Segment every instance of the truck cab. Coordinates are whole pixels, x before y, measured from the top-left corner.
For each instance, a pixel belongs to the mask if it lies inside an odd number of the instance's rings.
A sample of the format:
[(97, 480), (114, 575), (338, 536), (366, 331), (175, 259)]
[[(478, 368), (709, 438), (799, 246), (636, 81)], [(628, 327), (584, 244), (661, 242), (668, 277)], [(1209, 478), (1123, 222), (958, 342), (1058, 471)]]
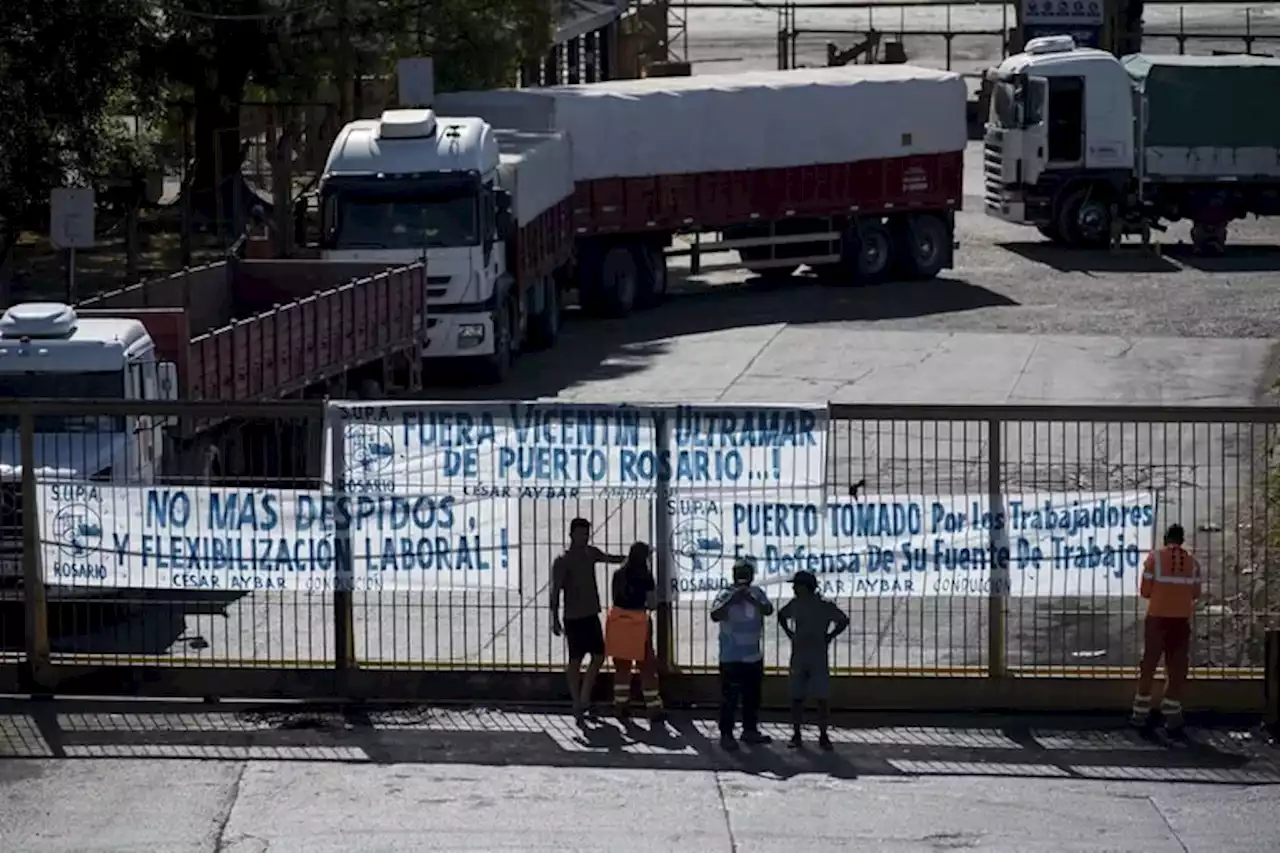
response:
[[(108, 400), (173, 400), (176, 392), (176, 370), (172, 363), (157, 363), (155, 343), (140, 320), (80, 315), (71, 306), (58, 303), (27, 303), (9, 307), (0, 318), (0, 399), (43, 398), (92, 398)], [(143, 485), (154, 482), (164, 454), (163, 417), (78, 414), (42, 414), (35, 416), (35, 475), (41, 479), (89, 480)], [(0, 578), (22, 577), (22, 495), (21, 413), (10, 410), (0, 415)]]
[(1112, 241), (1113, 203), (1127, 192), (1135, 175), (1134, 89), (1125, 68), (1113, 54), (1093, 48), (1078, 48), (1071, 36), (1050, 36), (1029, 40), (1024, 52), (1007, 58), (987, 75), (992, 84), (991, 104), (984, 140), (984, 196), (986, 213), (1013, 223), (1033, 225), (1053, 240), (1071, 245), (1104, 246)]
[(322, 256), (327, 260), (381, 262), (396, 266), (424, 260), (428, 266), (427, 297), (430, 316), (426, 357), (493, 357), (496, 337), (510, 331), (495, 327), (495, 311), (510, 280), (504, 243), (510, 227), (510, 194), (501, 184), (499, 144), (492, 127), (479, 118), (440, 118), (430, 109), (386, 110), (379, 119), (354, 121), (345, 126), (332, 146), (320, 184)]

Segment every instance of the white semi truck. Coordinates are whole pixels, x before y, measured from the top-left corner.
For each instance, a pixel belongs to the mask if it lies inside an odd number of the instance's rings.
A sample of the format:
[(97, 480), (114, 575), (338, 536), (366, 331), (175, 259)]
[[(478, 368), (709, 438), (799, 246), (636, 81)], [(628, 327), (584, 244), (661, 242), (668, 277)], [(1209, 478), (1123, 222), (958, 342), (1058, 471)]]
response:
[(955, 211), (962, 205), (963, 154), (967, 139), (965, 86), (958, 74), (904, 66), (855, 67), (622, 81), (532, 89), (438, 94), (431, 110), (395, 110), (345, 126), (334, 143), (320, 183), (323, 258), (401, 263), (424, 256), (430, 268), (428, 357), (479, 357), (493, 380), (502, 380), (523, 344), (547, 346), (555, 340), (561, 303), (568, 290), (589, 313), (618, 318), (660, 301), (666, 289), (668, 252), (677, 234), (698, 235), (689, 264), (699, 270), (699, 251), (736, 251), (747, 268), (785, 276), (806, 264), (853, 284), (935, 276), (953, 261)]
[(1070, 36), (1051, 36), (1029, 40), (1023, 53), (1009, 57), (990, 73), (993, 89), (984, 146), (985, 209), (991, 216), (1036, 227), (1051, 240), (1071, 246), (1100, 247), (1110, 245), (1126, 234), (1149, 234), (1181, 219), (1193, 222), (1191, 234), (1196, 250), (1210, 255), (1224, 251), (1229, 222), (1251, 215), (1280, 215), (1280, 112), (1270, 108), (1280, 91), (1280, 60), (1256, 56), (1159, 56), (1136, 54), (1119, 58), (1105, 51), (1077, 47)]
[(321, 247), (325, 260), (406, 263), (425, 257), (430, 267), (426, 293), (431, 312), (426, 354), (427, 358), (479, 358), (491, 382), (505, 380), (515, 354), (527, 346), (549, 346), (557, 339), (561, 313), (560, 284), (573, 253), (569, 206), (573, 188), (570, 141), (560, 133), (518, 133), (496, 130), (478, 117), (445, 118), (428, 109), (387, 110), (380, 119), (355, 121), (345, 126), (331, 148), (320, 187), (322, 222)]

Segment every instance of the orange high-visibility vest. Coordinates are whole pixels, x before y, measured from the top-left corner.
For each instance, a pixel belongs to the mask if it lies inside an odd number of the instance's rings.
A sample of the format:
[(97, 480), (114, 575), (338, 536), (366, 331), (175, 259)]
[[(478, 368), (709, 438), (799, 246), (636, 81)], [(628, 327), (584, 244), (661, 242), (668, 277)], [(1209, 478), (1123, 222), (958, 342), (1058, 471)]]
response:
[(1147, 617), (1188, 618), (1193, 614), (1196, 600), (1202, 595), (1202, 576), (1199, 564), (1187, 550), (1177, 545), (1167, 545), (1149, 554), (1144, 564), (1140, 585), (1140, 595), (1150, 601)]

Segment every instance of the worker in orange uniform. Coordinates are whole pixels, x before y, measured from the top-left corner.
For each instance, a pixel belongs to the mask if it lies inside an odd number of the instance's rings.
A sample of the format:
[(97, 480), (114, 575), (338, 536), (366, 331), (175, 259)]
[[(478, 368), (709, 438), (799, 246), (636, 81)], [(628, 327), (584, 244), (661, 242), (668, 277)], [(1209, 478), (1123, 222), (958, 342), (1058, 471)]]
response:
[(1202, 592), (1202, 575), (1198, 562), (1184, 547), (1185, 534), (1182, 526), (1174, 523), (1166, 532), (1163, 546), (1149, 555), (1144, 564), (1140, 584), (1140, 596), (1150, 601), (1145, 626), (1144, 648), (1136, 694), (1133, 702), (1131, 722), (1138, 727), (1147, 726), (1152, 704), (1152, 690), (1155, 672), (1163, 655), (1165, 661), (1166, 685), (1160, 708), (1167, 732), (1179, 734), (1184, 724), (1181, 697), (1190, 665), (1191, 617)]

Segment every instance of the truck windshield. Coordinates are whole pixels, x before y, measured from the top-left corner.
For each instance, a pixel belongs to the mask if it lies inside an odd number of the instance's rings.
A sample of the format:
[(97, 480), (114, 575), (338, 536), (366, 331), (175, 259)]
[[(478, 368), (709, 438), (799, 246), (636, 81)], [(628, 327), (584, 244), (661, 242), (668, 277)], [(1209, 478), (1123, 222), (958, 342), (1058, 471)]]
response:
[(400, 195), (384, 196), (342, 193), (333, 200), (337, 203), (336, 220), (330, 241), (331, 249), (379, 248), (390, 249), (412, 249), (471, 246), (479, 244), (479, 226), (475, 196), (457, 195), (426, 198)]
[[(100, 398), (120, 400), (124, 398), (124, 371), (102, 371), (86, 373), (38, 373), (0, 374), (0, 399), (11, 398)], [(79, 433), (122, 432), (126, 429), (124, 415), (84, 413), (86, 414), (56, 415), (40, 415), (36, 417), (35, 428), (38, 433)], [(17, 412), (0, 412), (0, 431), (19, 430), (20, 416)]]
[(1000, 81), (995, 84), (991, 94), (990, 120), (993, 125), (1005, 129), (1014, 129), (1018, 126), (1015, 106), (1016, 94), (1016, 89), (1013, 83), (1008, 81)]

